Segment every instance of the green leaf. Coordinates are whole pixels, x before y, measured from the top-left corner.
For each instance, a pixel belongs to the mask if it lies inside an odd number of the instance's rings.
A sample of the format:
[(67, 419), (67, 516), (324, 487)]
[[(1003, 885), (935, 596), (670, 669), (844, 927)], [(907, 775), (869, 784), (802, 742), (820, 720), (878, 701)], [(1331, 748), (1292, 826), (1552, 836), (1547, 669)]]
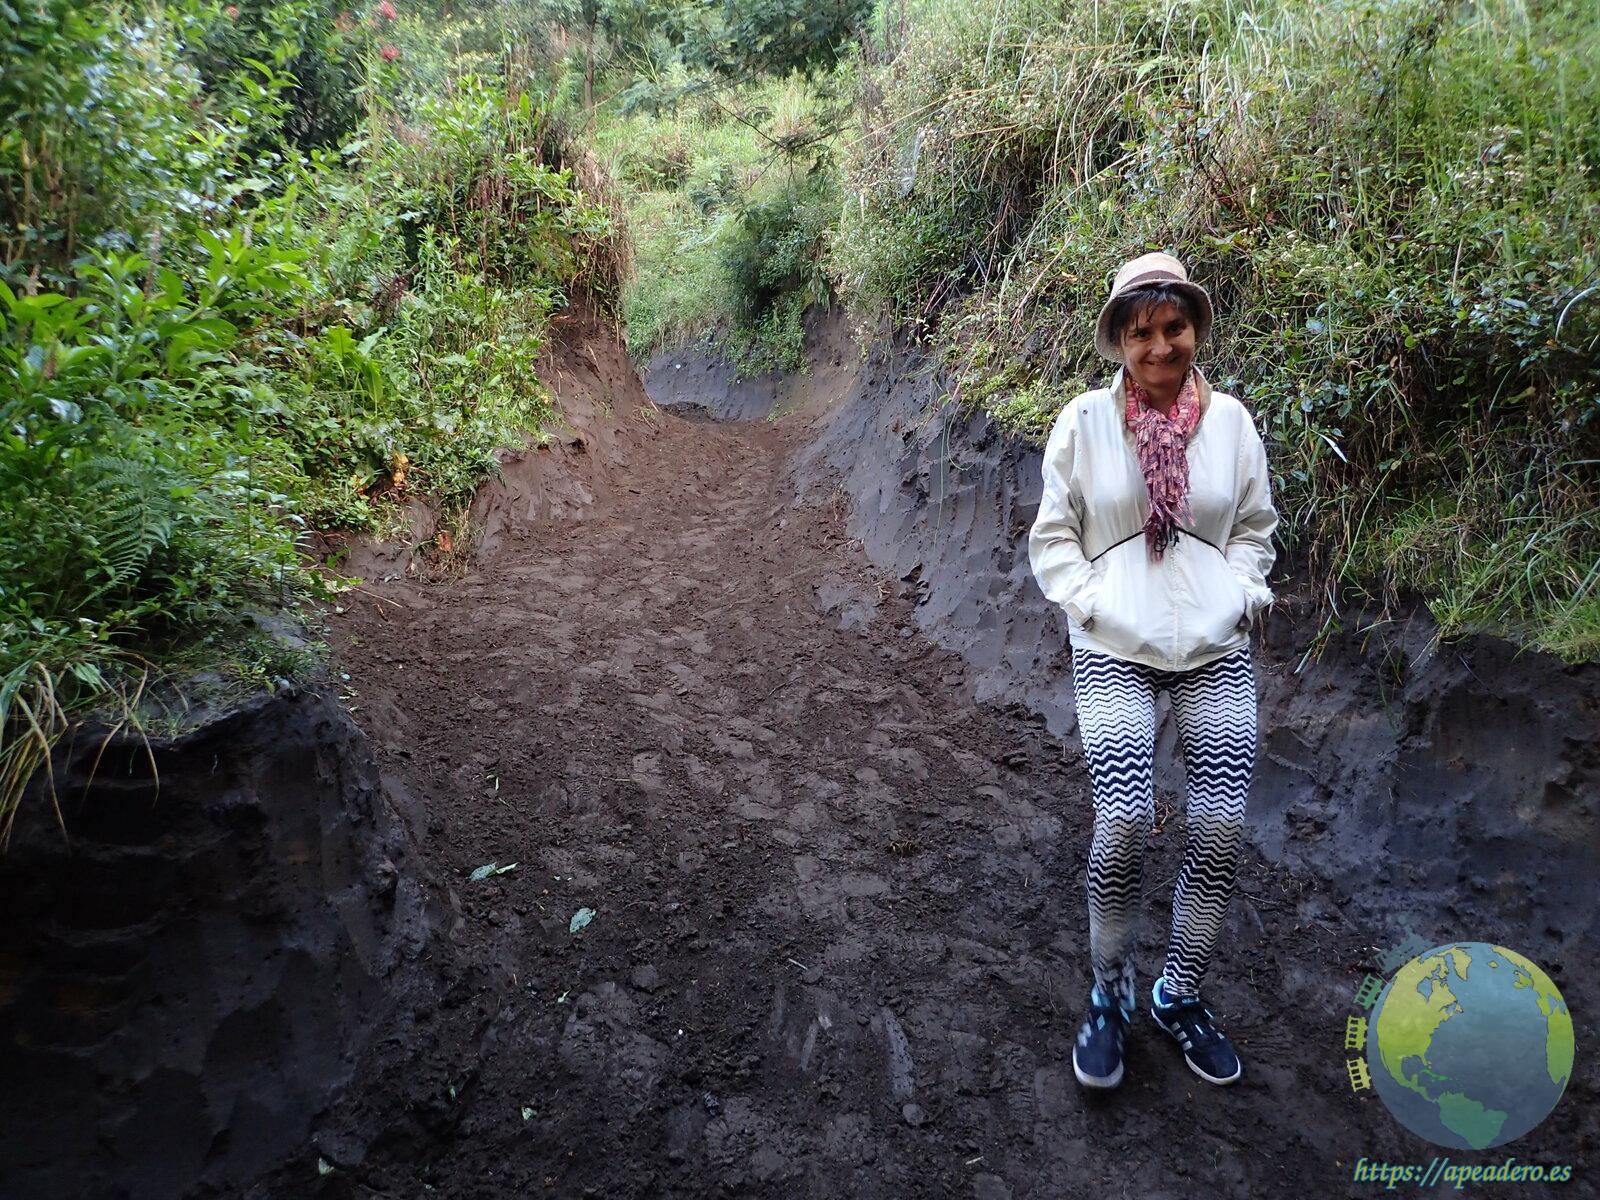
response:
[(518, 868), (519, 864), (514, 862), (503, 866), (492, 863), (482, 865), (472, 871), (469, 876), (469, 881), (476, 882), (493, 876), (506, 874)]
[(590, 907), (582, 907), (574, 914), (569, 923), (569, 933), (576, 934), (591, 923), (597, 912)]
[(103, 690), (105, 686), (105, 681), (100, 669), (93, 664), (85, 662), (75, 662), (69, 665), (69, 670), (72, 675), (87, 685), (97, 690)]

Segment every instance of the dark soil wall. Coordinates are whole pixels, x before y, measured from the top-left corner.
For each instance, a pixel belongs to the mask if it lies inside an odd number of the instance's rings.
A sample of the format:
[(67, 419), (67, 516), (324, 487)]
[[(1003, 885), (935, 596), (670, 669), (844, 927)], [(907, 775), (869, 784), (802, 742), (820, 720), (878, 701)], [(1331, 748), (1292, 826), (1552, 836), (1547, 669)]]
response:
[[(1433, 626), (1425, 610), (1363, 635), (1373, 615), (1351, 611), (1316, 662), (1303, 660), (1321, 621), (1292, 571), (1279, 570), (1272, 581), (1280, 599), (1267, 615), (1257, 651), (1261, 744), (1249, 816), (1251, 838), (1268, 858), (1334, 883), (1347, 918), (1363, 922), (1379, 945), (1409, 927), (1431, 942), (1470, 938), (1502, 942), (1540, 961), (1560, 984), (1591, 978), (1600, 967), (1600, 896), (1593, 884), (1600, 857), (1600, 665), (1573, 667), (1486, 635), (1427, 650)], [(963, 655), (977, 699), (1021, 703), (1041, 715), (1077, 756), (1066, 619), (1038, 592), (1025, 545), (1040, 495), (1040, 449), (949, 402), (938, 374), (913, 347), (880, 338), (863, 361), (842, 318), (815, 321), (809, 347), (829, 371), (852, 368), (834, 402), (818, 388), (799, 407), (817, 434), (793, 475), (796, 496), (842, 484), (850, 500), (850, 527), (873, 561), (918, 599), (918, 623), (932, 640)], [(652, 361), (645, 387), (664, 402), (683, 390), (683, 378), (704, 390), (709, 412), (756, 418), (775, 391), (769, 382), (734, 383), (726, 370), (685, 353)], [(1159, 750), (1159, 798), (1181, 809), (1181, 771), (1171, 722), (1165, 723)]]
[(162, 1197), (188, 1194), (197, 1183), (226, 1184), (252, 1179), (283, 1155), (302, 1149), (313, 1119), (345, 1078), (385, 998), (385, 981), (424, 945), (432, 923), (407, 850), (406, 821), (383, 792), (364, 738), (336, 699), (314, 690), (256, 698), (180, 737), (150, 742), (159, 788), (140, 740), (119, 736), (89, 780), (98, 740), (87, 736), (57, 757), (57, 783), (71, 841), (64, 841), (44, 794), (26, 796), (9, 853), (0, 868), (0, 1041), (7, 1049), (0, 1071), (0, 1191), (9, 1200), (37, 1197)]
[(807, 370), (805, 374), (771, 373), (741, 380), (735, 378), (735, 369), (718, 357), (705, 340), (676, 350), (664, 350), (652, 358), (642, 371), (646, 391), (658, 405), (683, 415), (702, 414), (718, 420), (767, 420), (797, 413), (813, 413), (826, 409), (849, 391), (859, 375), (865, 360), (841, 316), (809, 322), (804, 347)]

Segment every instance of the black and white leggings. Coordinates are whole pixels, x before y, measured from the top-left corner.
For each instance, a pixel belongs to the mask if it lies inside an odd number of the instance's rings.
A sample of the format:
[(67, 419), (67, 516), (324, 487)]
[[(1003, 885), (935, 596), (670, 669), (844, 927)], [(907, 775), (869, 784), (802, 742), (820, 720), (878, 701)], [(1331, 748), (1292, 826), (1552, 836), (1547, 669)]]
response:
[(1154, 819), (1155, 698), (1159, 689), (1169, 689), (1186, 772), (1187, 846), (1174, 893), (1171, 929), (1163, 976), (1168, 995), (1196, 995), (1215, 948), (1234, 887), (1244, 811), (1255, 760), (1258, 700), (1248, 645), (1192, 670), (1171, 672), (1080, 648), (1073, 649), (1075, 705), (1094, 795), (1095, 818), (1087, 881), (1092, 969), (1096, 984), (1131, 1007), (1135, 1005), (1132, 948), (1142, 888), (1145, 843)]

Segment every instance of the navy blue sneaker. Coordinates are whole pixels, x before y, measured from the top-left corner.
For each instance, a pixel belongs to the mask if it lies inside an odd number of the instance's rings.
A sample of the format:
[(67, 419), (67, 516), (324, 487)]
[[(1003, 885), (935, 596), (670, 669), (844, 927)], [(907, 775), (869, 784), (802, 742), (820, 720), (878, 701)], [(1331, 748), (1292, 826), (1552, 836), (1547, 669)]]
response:
[(1108, 1089), (1118, 1086), (1124, 1075), (1124, 1048), (1132, 1013), (1096, 986), (1091, 992), (1089, 1014), (1076, 1038), (1073, 1051), (1073, 1068), (1078, 1082), (1086, 1087)]
[(1198, 996), (1167, 997), (1162, 979), (1158, 977), (1152, 991), (1151, 1017), (1181, 1045), (1189, 1068), (1201, 1078), (1218, 1085), (1232, 1084), (1242, 1077), (1242, 1064), (1231, 1042), (1213, 1023), (1214, 1016)]

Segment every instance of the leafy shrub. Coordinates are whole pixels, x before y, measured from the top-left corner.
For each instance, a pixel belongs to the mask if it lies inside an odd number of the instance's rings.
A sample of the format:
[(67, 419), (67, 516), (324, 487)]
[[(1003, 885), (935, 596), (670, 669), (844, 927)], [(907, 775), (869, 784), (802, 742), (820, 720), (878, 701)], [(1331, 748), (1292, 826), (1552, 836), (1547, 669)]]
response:
[(829, 304), (831, 292), (823, 267), (828, 233), (836, 212), (835, 195), (825, 175), (786, 185), (773, 196), (745, 204), (721, 248), (722, 266), (728, 280), (734, 318), (731, 345), (748, 370), (798, 370), (803, 367), (803, 315), (808, 306)]
[[(73, 260), (94, 247), (160, 253), (218, 216), (244, 187), (232, 172), (248, 132), (229, 107), (207, 107), (200, 72), (182, 55), (183, 38), (200, 26), (199, 4), (172, 5), (125, 16), (114, 6), (47, 0), (17, 6), (15, 18), (0, 25), (0, 126), (0, 277), (17, 290), (73, 284)], [(270, 94), (264, 107), (275, 116)]]
[(692, 161), (692, 150), (686, 138), (679, 134), (674, 133), (655, 141), (630, 149), (623, 161), (623, 179), (642, 190), (669, 190), (683, 185), (689, 175)]
[[(623, 304), (630, 350), (637, 359), (701, 335), (711, 335), (741, 373), (803, 368), (801, 317), (809, 305), (830, 303), (832, 293), (825, 269), (826, 240), (837, 221), (838, 194), (827, 149), (843, 115), (832, 85), (820, 79), (746, 79), (735, 85), (696, 77), (681, 60), (651, 85), (659, 96), (674, 96), (651, 110), (603, 111), (592, 135), (596, 151), (622, 183), (620, 198), (634, 246), (633, 266), (626, 276)], [(659, 157), (671, 161), (671, 169), (640, 169)], [(601, 82), (614, 93), (621, 81), (611, 77)]]
[(744, 77), (765, 74), (783, 76), (797, 71), (805, 74), (832, 69), (863, 28), (874, 5), (868, 0), (724, 0), (711, 7), (719, 19), (691, 39), (690, 55), (720, 74)]
[(122, 692), (128, 674), (144, 674), (151, 657), (185, 630), (236, 623), (252, 606), (281, 603), (311, 584), (296, 553), (292, 504), (253, 469), (267, 448), (241, 401), (244, 379), (226, 356), (243, 320), (295, 275), (290, 256), (229, 254), (230, 243), (218, 238), (219, 272), (191, 291), (171, 270), (159, 269), (148, 293), (141, 286), (150, 264), (138, 256), (103, 256), (82, 271), (83, 293), (19, 296), (0, 283), (0, 577), (0, 721), (0, 844), (8, 833), (18, 794), (75, 712)]

